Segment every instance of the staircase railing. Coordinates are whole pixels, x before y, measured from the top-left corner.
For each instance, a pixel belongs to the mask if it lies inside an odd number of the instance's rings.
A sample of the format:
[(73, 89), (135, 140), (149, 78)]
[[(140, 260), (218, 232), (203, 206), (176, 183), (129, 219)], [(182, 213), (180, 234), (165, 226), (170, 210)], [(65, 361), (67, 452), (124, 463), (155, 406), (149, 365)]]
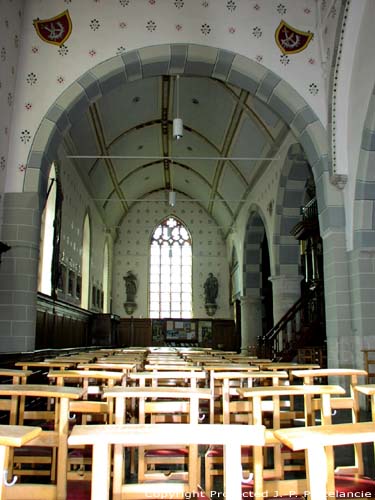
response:
[(305, 318), (306, 314), (308, 317), (308, 305), (311, 300), (314, 300), (318, 291), (315, 289), (308, 292), (295, 303), (291, 307), (277, 323), (264, 335), (258, 338), (258, 343), (257, 356), (261, 358), (268, 358), (273, 360), (278, 359), (284, 359), (294, 351), (296, 351), (298, 341), (302, 326), (306, 323), (312, 323), (312, 318)]

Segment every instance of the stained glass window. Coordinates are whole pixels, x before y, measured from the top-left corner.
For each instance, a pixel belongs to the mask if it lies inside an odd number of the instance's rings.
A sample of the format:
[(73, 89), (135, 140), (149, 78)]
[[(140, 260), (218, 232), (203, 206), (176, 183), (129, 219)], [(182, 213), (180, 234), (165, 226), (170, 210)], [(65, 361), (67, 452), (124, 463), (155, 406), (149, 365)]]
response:
[(189, 233), (182, 223), (172, 216), (162, 222), (155, 230), (151, 240), (150, 265), (150, 294), (149, 301), (151, 318), (192, 318), (192, 259), (191, 238)]

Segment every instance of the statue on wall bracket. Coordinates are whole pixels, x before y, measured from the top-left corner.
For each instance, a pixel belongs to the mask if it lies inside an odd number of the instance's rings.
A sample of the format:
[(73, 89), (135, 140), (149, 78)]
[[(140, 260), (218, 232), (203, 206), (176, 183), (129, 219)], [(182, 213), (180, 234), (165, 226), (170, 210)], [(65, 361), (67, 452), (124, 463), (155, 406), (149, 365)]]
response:
[(135, 301), (135, 297), (137, 292), (138, 286), (138, 281), (136, 275), (132, 271), (128, 271), (126, 275), (123, 278), (125, 282), (126, 302), (124, 303), (124, 307), (127, 314), (132, 315), (137, 307), (137, 303)]
[(212, 274), (214, 273), (209, 273), (208, 277), (204, 283), (205, 303), (205, 308), (208, 316), (212, 316), (216, 313), (217, 307), (216, 301), (218, 294), (218, 290), (219, 286), (217, 278)]

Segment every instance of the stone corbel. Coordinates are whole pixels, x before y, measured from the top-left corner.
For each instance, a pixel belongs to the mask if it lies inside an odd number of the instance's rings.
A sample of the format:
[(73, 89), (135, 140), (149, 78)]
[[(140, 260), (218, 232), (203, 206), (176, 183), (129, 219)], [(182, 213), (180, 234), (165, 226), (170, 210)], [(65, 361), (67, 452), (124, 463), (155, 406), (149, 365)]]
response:
[(345, 185), (346, 185), (348, 180), (348, 176), (345, 174), (334, 174), (330, 176), (330, 180), (331, 184), (341, 190), (344, 189)]

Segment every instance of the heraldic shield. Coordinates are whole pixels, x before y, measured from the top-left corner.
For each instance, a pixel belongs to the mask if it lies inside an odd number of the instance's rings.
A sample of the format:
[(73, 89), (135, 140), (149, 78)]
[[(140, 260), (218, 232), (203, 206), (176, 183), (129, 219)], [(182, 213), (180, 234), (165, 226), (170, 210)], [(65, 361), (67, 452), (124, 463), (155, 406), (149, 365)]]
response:
[(67, 10), (52, 18), (43, 20), (37, 19), (32, 22), (38, 35), (45, 42), (61, 46), (69, 37), (71, 33), (72, 29), (72, 22), (68, 10)]
[(313, 33), (301, 31), (294, 28), (282, 20), (279, 25), (275, 33), (275, 38), (276, 42), (283, 54), (292, 54), (297, 53), (302, 51), (306, 48), (313, 37)]

